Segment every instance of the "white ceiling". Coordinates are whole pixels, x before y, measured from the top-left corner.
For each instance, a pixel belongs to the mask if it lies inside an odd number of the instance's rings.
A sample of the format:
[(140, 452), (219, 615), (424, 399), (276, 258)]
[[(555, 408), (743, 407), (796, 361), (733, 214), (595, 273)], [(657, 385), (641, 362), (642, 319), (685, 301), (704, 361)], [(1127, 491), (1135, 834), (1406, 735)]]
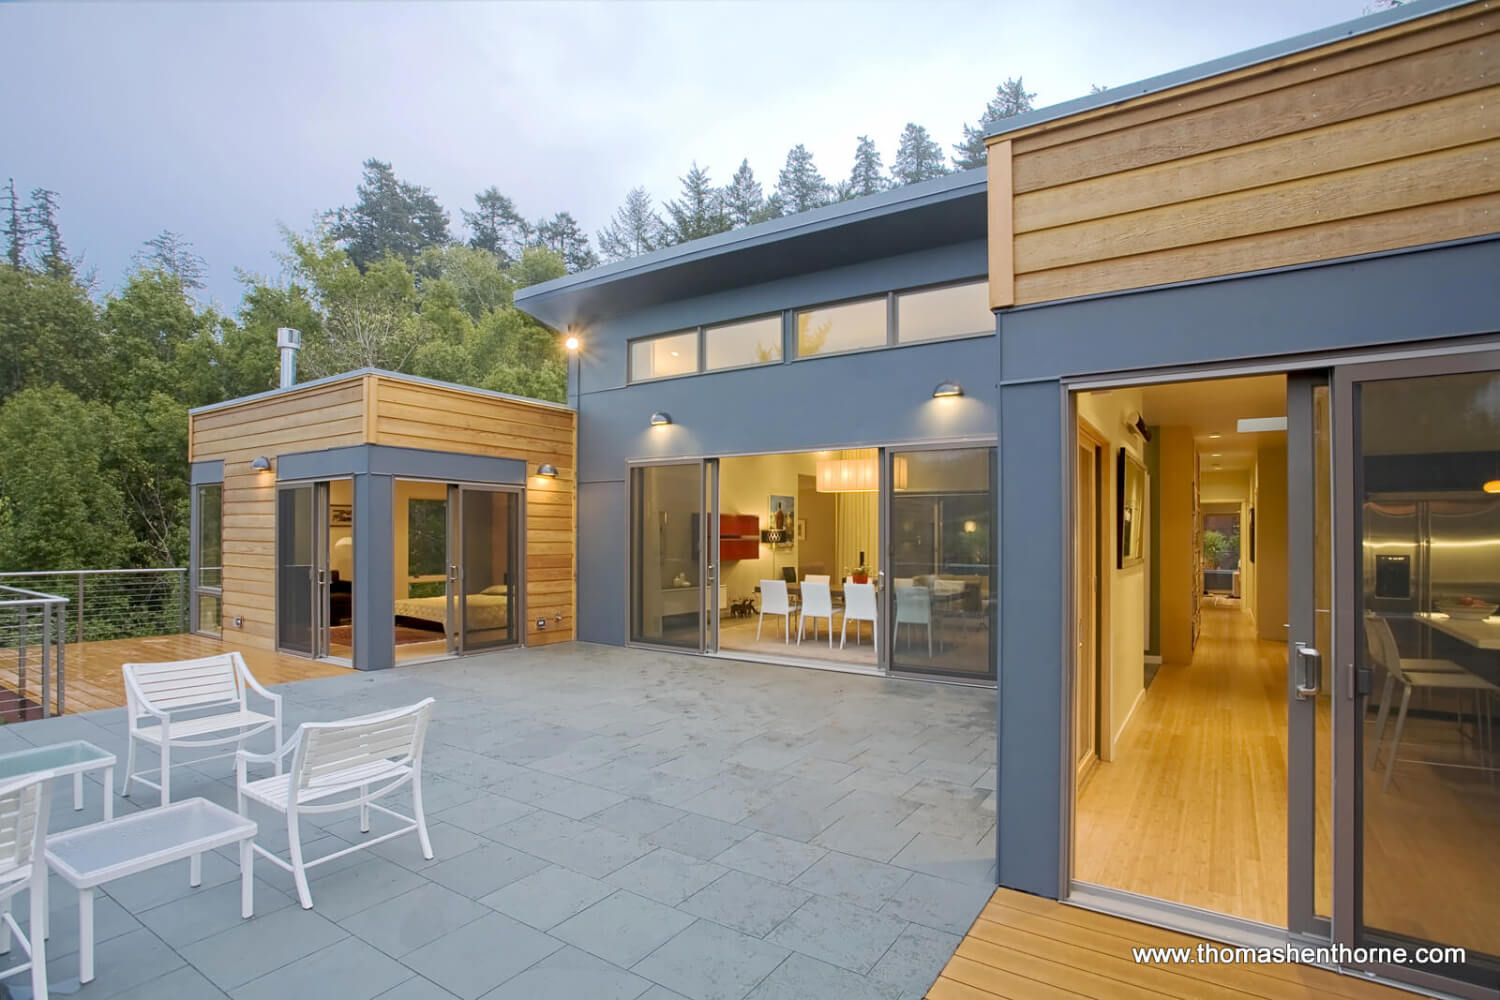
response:
[(1283, 375), (1265, 376), (1204, 380), (1147, 386), (1142, 391), (1142, 410), (1148, 424), (1155, 426), (1190, 426), (1205, 470), (1248, 470), (1254, 466), (1258, 447), (1285, 442), (1285, 431), (1241, 434), (1235, 429), (1242, 418), (1286, 416), (1286, 381)]

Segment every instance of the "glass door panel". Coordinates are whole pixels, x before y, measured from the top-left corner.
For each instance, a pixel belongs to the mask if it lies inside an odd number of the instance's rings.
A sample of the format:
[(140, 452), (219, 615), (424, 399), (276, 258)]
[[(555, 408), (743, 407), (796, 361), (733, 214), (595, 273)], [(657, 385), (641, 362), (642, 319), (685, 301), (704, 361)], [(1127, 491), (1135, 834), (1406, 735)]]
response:
[(631, 642), (703, 650), (706, 637), (704, 477), (703, 462), (634, 467), (631, 472), (630, 563), (629, 599), (630, 603), (629, 636)]
[(460, 487), (458, 587), (460, 647), (464, 652), (518, 642), (523, 591), (520, 569), (520, 495), (514, 492)]
[(193, 631), (218, 636), (222, 631), (222, 483), (201, 484), (196, 486), (193, 553), (193, 578), (190, 584), (194, 600)]
[[(1347, 917), (1335, 923), (1336, 937), (1353, 946), (1403, 946), (1407, 960), (1377, 955), (1359, 966), (1423, 986), (1466, 994), (1500, 988), (1500, 751), (1491, 724), (1500, 693), (1500, 460), (1500, 351), (1341, 368), (1337, 376), (1340, 514), (1340, 560), (1350, 568), (1353, 586), (1340, 605), (1337, 629), (1351, 651), (1348, 717), (1338, 727), (1338, 767), (1351, 778), (1338, 804), (1343, 824), (1336, 899), (1348, 901)], [(1465, 959), (1416, 952), (1433, 945), (1466, 949)]]
[(995, 665), (993, 618), (996, 568), (993, 548), (995, 453), (991, 447), (897, 451), (891, 453), (888, 557), (882, 578), (890, 590), (884, 602), (888, 627), (882, 630), (891, 670), (977, 679), (993, 678)]
[(276, 600), (276, 631), (278, 648), (308, 656), (315, 655), (314, 633), (316, 625), (315, 607), (316, 581), (314, 489), (312, 485), (280, 487), (277, 492), (276, 540), (277, 573)]

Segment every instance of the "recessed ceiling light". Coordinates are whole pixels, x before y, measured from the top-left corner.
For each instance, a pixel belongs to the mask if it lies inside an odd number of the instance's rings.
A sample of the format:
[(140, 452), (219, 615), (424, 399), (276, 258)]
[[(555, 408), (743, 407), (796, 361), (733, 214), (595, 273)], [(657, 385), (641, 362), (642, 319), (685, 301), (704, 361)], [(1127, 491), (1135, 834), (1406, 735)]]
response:
[(677, 357), (679, 356), (679, 352), (677, 351), (671, 351), (670, 354), (673, 357)]
[(1207, 436), (1211, 439), (1219, 439), (1222, 435), (1218, 433), (1212, 433)]
[(1221, 453), (1212, 453), (1211, 457), (1215, 457), (1216, 458), (1221, 457)]

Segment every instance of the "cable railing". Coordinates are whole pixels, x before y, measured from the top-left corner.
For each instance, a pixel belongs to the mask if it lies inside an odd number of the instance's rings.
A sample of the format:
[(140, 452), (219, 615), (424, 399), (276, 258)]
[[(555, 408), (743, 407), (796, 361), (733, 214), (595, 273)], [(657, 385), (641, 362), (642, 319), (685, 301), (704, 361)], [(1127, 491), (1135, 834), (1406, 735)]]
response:
[[(190, 631), (188, 577), (185, 567), (136, 569), (74, 570), (0, 573), (0, 585), (66, 598), (69, 605), (63, 626), (64, 641), (72, 643), (178, 634)], [(16, 623), (0, 621), (0, 648), (15, 648), (14, 637), (6, 632), (7, 626), (14, 628)]]
[(65, 597), (0, 583), (0, 718), (7, 722), (63, 714), (65, 710), (66, 625), (70, 601)]

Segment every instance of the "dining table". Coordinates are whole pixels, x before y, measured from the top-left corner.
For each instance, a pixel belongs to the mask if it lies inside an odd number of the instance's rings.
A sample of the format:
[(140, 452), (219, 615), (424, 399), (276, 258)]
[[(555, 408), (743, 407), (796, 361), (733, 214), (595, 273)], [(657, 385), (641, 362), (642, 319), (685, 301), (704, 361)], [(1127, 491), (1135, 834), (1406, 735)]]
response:
[(1461, 619), (1442, 612), (1418, 612), (1415, 617), (1429, 626), (1480, 650), (1500, 651), (1500, 616), (1493, 615), (1484, 619)]

